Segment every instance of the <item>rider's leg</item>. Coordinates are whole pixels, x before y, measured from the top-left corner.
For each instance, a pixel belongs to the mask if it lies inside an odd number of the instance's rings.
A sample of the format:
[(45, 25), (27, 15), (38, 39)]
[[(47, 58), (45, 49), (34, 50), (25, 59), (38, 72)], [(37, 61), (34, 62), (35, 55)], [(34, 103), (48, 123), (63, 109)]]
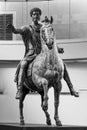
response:
[(75, 91), (73, 87), (73, 85), (70, 79), (67, 69), (65, 63), (64, 66), (64, 76), (63, 77), (67, 84), (69, 88), (71, 95), (72, 95), (76, 97), (80, 97), (79, 96), (78, 92)]
[(18, 76), (20, 69), (20, 62), (17, 66), (17, 68), (15, 74), (14, 82), (18, 82)]
[(16, 94), (16, 99), (19, 99), (20, 97), (21, 92), (24, 80), (25, 76), (25, 70), (27, 66), (28, 62), (27, 60), (22, 60), (20, 64), (20, 69), (18, 77), (18, 90)]
[(36, 55), (37, 54), (34, 54), (30, 55), (30, 53), (26, 55), (20, 63), (20, 68), (18, 76), (18, 90), (16, 94), (16, 99), (20, 99), (20, 96), (23, 84), (25, 76), (25, 70), (28, 65), (35, 59)]

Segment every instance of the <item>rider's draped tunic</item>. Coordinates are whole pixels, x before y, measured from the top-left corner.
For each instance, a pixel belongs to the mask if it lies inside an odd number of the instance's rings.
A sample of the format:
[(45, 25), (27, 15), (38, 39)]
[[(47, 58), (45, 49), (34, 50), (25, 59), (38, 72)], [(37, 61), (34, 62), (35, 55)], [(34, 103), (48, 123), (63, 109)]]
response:
[(29, 60), (30, 61), (36, 57), (36, 55), (38, 55), (41, 51), (41, 46), (40, 33), (40, 29), (42, 25), (40, 24), (39, 24), (36, 26), (32, 24), (31, 25), (23, 27), (22, 28), (22, 38), (24, 42), (25, 46), (25, 54), (23, 59), (25, 60)]

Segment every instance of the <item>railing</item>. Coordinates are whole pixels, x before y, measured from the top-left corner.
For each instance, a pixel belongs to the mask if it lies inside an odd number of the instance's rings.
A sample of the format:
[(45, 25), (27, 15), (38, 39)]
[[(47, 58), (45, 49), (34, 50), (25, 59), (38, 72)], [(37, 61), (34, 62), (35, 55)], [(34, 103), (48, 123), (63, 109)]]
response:
[[(64, 48), (64, 53), (59, 55), (62, 57), (61, 58), (66, 61), (72, 61), (83, 60), (81, 61), (87, 60), (87, 39), (65, 39), (63, 40), (56, 40), (57, 45), (62, 48)], [(25, 48), (22, 41), (15, 40), (17, 41), (0, 41), (0, 58), (1, 62), (3, 60), (7, 60), (5, 61), (9, 60), (16, 61), (22, 59), (24, 55), (24, 50)]]

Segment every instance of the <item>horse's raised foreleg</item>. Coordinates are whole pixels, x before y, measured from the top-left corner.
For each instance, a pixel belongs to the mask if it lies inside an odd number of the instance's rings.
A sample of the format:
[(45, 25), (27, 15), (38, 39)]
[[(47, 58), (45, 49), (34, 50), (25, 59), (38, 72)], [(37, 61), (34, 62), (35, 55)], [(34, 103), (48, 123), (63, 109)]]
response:
[(20, 125), (24, 125), (25, 123), (24, 122), (23, 109), (23, 102), (26, 95), (26, 93), (22, 92), (20, 96), (19, 102), (19, 106), (20, 118)]
[(51, 121), (49, 113), (48, 114), (47, 110), (43, 109), (43, 103), (44, 99), (43, 96), (44, 98), (44, 93), (39, 94), (41, 95), (41, 105), (42, 109), (44, 112), (46, 117), (46, 121), (47, 125), (51, 125)]
[(45, 78), (41, 77), (36, 74), (34, 74), (33, 79), (33, 81), (36, 85), (38, 89), (42, 89), (44, 93), (43, 98), (43, 109), (46, 110), (48, 109), (48, 94), (47, 96), (48, 90), (48, 82)]
[(56, 83), (55, 82), (54, 89), (54, 107), (55, 109), (54, 118), (57, 126), (62, 126), (61, 121), (59, 119), (58, 113), (59, 99), (60, 94), (62, 86), (61, 85), (61, 81), (60, 81)]
[(47, 96), (48, 90), (48, 81), (46, 79), (42, 78), (42, 84), (41, 84), (43, 88), (44, 93), (43, 98), (43, 109), (44, 111), (48, 109), (48, 94)]
[(38, 75), (34, 73), (32, 77), (33, 81), (36, 85), (38, 89), (42, 89), (44, 93), (43, 100), (43, 109), (46, 110), (48, 109), (48, 94), (47, 96), (48, 90), (48, 81), (44, 78), (40, 76), (39, 77), (39, 73)]

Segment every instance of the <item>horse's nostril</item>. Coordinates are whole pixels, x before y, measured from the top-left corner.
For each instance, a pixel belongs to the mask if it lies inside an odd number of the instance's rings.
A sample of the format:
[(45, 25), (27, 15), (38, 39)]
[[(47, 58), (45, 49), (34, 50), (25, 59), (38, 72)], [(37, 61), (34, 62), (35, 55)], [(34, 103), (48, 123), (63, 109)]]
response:
[(54, 42), (55, 41), (52, 41), (52, 46)]
[(54, 42), (52, 38), (50, 41), (51, 46), (52, 45), (53, 45)]

